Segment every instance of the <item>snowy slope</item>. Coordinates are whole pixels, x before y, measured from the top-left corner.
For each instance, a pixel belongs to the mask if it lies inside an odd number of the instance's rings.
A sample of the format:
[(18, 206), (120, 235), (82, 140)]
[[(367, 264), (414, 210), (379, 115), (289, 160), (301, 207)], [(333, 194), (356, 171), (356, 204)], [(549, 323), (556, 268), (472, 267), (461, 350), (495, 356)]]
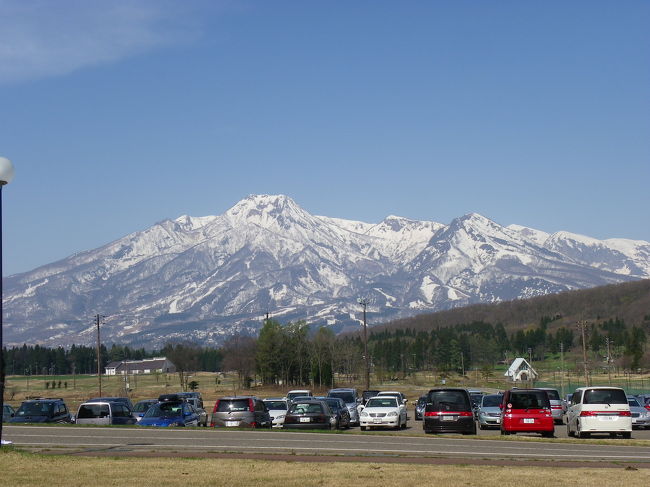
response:
[(363, 295), (372, 301), (370, 309), (374, 323), (424, 310), (437, 310), (477, 302), (491, 302), (588, 287), (650, 276), (650, 243), (618, 239), (600, 241), (563, 232), (551, 235), (519, 225), (502, 226), (476, 213), (455, 219), (448, 225), (393, 216), (375, 224), (309, 214), (290, 198), (280, 195), (251, 195), (219, 216), (185, 217), (164, 221), (100, 247), (28, 272), (5, 278), (5, 338), (7, 343), (38, 342), (52, 345), (93, 342), (92, 317), (98, 313), (107, 314), (104, 339), (155, 347), (174, 339), (193, 339), (216, 344), (235, 330), (254, 333), (266, 311), (282, 321), (304, 319), (313, 324), (333, 325), (337, 331), (357, 324), (360, 318), (356, 298)]

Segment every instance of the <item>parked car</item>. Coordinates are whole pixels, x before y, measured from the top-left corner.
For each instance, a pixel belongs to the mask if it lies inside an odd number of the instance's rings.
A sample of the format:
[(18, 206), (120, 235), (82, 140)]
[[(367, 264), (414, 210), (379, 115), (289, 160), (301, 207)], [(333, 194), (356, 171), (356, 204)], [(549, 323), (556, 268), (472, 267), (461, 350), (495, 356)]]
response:
[(504, 392), (501, 407), (502, 411), (501, 420), (501, 435), (507, 435), (524, 432), (529, 432), (538, 433), (545, 437), (554, 437), (554, 420), (552, 415), (551, 404), (546, 391), (538, 389), (512, 389)]
[(406, 404), (408, 401), (406, 397), (403, 393), (396, 391), (381, 391), (374, 397), (381, 396), (390, 396), (397, 397), (399, 401), (403, 404)]
[(277, 428), (281, 428), (284, 422), (285, 416), (289, 407), (289, 403), (286, 399), (282, 398), (268, 398), (263, 400), (271, 418), (272, 423), (272, 427)]
[(295, 402), (291, 404), (285, 417), (285, 421), (283, 425), (283, 429), (331, 429), (334, 416), (326, 402), (313, 399), (312, 400)]
[(627, 396), (627, 397), (632, 419), (632, 429), (646, 429), (650, 428), (650, 412), (646, 408), (641, 405), (636, 396)]
[(178, 396), (187, 399), (195, 399), (195, 401), (190, 401), (191, 403), (196, 405), (196, 407), (200, 409), (204, 409), (203, 399), (201, 393), (197, 391), (190, 391), (186, 392), (179, 392), (175, 394)]
[(353, 425), (359, 425), (359, 414), (357, 408), (361, 401), (357, 394), (357, 390), (353, 388), (336, 388), (328, 391), (327, 397), (339, 398), (344, 401), (349, 413), (350, 421)]
[(150, 407), (158, 403), (157, 399), (146, 399), (142, 400), (135, 404), (134, 409), (133, 407), (132, 412), (136, 420), (139, 421)]
[(195, 410), (199, 417), (199, 426), (207, 427), (208, 423), (208, 415), (204, 408), (202, 407), (203, 403), (198, 397), (192, 396), (179, 396), (182, 398)]
[(360, 414), (360, 429), (364, 432), (367, 428), (388, 427), (395, 429), (406, 428), (407, 424), (407, 412), (406, 405), (402, 403), (397, 397), (385, 395), (383, 396), (376, 396), (369, 399)]
[(427, 395), (423, 395), (418, 398), (418, 399), (414, 407), (414, 416), (415, 420), (419, 420), (417, 421), (423, 420), (424, 410), (426, 405)]
[(217, 400), (214, 407), (210, 427), (237, 427), (268, 428), (272, 428), (272, 421), (267, 408), (262, 400), (254, 396), (228, 396)]
[(139, 426), (180, 427), (193, 426), (198, 426), (199, 422), (199, 416), (189, 403), (181, 399), (170, 398), (170, 399), (159, 402), (148, 409), (142, 418), (137, 424)]
[(309, 390), (301, 389), (303, 390), (292, 390), (287, 393), (286, 397), (288, 401), (293, 401), (295, 398), (300, 397), (313, 397), (313, 393)]
[(99, 397), (95, 398), (91, 398), (85, 402), (119, 402), (127, 405), (130, 410), (133, 410), (133, 405), (131, 401), (128, 397)]
[(501, 420), (501, 407), (503, 394), (487, 394), (482, 396), (478, 409), (478, 418), (479, 428), (483, 430), (490, 428), (500, 428)]
[(470, 395), (470, 399), (472, 404), (472, 408), (474, 415), (474, 419), (477, 420), (478, 418), (478, 409), (482, 398), (484, 394), (483, 392), (474, 390), (467, 390)]
[(21, 405), (15, 413), (14, 417), (9, 420), (10, 423), (72, 423), (72, 418), (64, 401), (60, 398), (44, 398), (40, 399), (30, 400), (23, 401)]
[(449, 433), (476, 434), (476, 425), (474, 420), (470, 397), (466, 389), (454, 388), (436, 388), (430, 390), (427, 396), (427, 403), (425, 407), (424, 420), (423, 428), (425, 433)]
[(551, 407), (552, 414), (555, 424), (563, 425), (564, 421), (564, 415), (566, 411), (566, 405), (561, 398), (559, 393), (557, 389), (549, 388), (538, 388), (538, 390), (542, 390), (546, 392), (548, 396)]
[(325, 401), (328, 405), (335, 418), (334, 428), (339, 429), (346, 429), (350, 428), (352, 424), (349, 409), (343, 399), (334, 397), (316, 397), (316, 399)]
[(87, 402), (80, 405), (77, 412), (75, 422), (77, 424), (110, 425), (131, 425), (138, 422), (134, 417), (131, 410), (124, 404), (119, 402)]
[(567, 435), (581, 438), (588, 437), (593, 433), (609, 433), (612, 438), (619, 434), (626, 438), (631, 438), (632, 426), (632, 419), (627, 397), (623, 389), (614, 387), (594, 387), (579, 387), (574, 393), (567, 414)]
[(10, 405), (5, 403), (4, 405), (3, 403), (3, 409), (2, 422), (7, 422), (12, 418), (15, 416), (15, 412), (14, 408)]

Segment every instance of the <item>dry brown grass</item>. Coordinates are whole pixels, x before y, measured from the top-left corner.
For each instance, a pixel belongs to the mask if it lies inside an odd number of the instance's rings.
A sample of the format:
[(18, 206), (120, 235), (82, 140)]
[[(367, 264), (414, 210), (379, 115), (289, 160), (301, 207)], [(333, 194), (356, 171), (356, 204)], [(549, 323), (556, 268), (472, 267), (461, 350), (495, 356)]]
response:
[(424, 465), (367, 463), (308, 463), (277, 461), (215, 459), (97, 458), (37, 455), (5, 450), (0, 455), (0, 470), (2, 474), (2, 485), (15, 487), (30, 486), (67, 487), (97, 485), (102, 486), (151, 486), (160, 487), (181, 485), (242, 487), (261, 486), (336, 486), (353, 484), (357, 487), (389, 485), (483, 486), (487, 485), (541, 487), (558, 484), (567, 485), (647, 485), (650, 480), (650, 469), (628, 470), (621, 468), (602, 469), (574, 468)]

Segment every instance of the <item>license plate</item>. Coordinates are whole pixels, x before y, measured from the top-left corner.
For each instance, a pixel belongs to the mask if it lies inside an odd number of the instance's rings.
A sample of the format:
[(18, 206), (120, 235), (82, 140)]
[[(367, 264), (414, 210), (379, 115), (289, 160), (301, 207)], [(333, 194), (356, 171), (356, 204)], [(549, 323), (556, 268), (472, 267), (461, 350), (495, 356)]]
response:
[(237, 421), (226, 421), (225, 423), (226, 427), (235, 427), (239, 426), (239, 422)]
[(536, 421), (535, 420), (534, 418), (524, 418), (523, 421), (523, 423), (528, 424), (532, 424)]
[(456, 421), (457, 419), (457, 417), (455, 416), (441, 416), (441, 421)]
[(495, 422), (498, 424), (500, 424), (501, 423), (500, 418), (497, 418)]
[(599, 420), (602, 421), (613, 421), (614, 419), (614, 417), (612, 416), (599, 416)]
[(299, 422), (306, 423), (310, 422), (310, 418), (308, 417), (301, 417)]
[(382, 420), (380, 419), (375, 419), (374, 418), (373, 423), (381, 424), (382, 422)]

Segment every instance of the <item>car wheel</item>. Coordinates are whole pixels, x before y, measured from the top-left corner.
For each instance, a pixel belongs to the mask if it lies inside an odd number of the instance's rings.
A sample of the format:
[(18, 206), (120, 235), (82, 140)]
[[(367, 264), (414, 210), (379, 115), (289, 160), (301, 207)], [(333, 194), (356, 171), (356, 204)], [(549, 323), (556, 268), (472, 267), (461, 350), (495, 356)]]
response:
[(590, 437), (590, 433), (584, 432), (581, 431), (579, 422), (576, 423), (577, 427), (576, 432), (578, 438), (588, 438)]
[(624, 439), (631, 439), (631, 432), (625, 432), (621, 434)]
[(554, 432), (552, 431), (543, 431), (545, 432), (541, 432), (542, 437), (547, 438), (554, 438)]
[(366, 427), (364, 426), (362, 426), (360, 427), (361, 431), (366, 431)]
[(484, 425), (479, 423), (479, 429), (481, 430), (485, 430), (486, 428)]

